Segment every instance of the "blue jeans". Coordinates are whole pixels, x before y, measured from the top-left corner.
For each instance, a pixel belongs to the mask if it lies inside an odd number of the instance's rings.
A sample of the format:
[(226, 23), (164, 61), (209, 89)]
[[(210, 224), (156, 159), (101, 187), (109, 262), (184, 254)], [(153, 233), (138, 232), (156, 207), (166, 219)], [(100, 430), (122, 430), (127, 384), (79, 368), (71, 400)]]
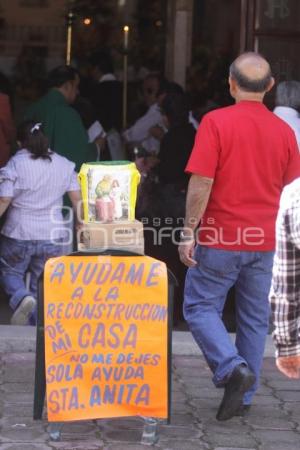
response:
[[(231, 251), (198, 246), (195, 252), (195, 258), (198, 264), (188, 270), (185, 284), (184, 311), (184, 316), (195, 339), (213, 373), (213, 381), (216, 386), (223, 386), (235, 367), (242, 363), (246, 364), (256, 376), (256, 384), (244, 395), (244, 404), (250, 404), (253, 396), (258, 386), (261, 367), (263, 359), (265, 341), (269, 325), (269, 308), (268, 297), (271, 281), (274, 252)], [(235, 284), (236, 324), (236, 341), (234, 345), (222, 321), (222, 314), (228, 290)]]
[[(6, 294), (10, 296), (9, 305), (14, 311), (25, 296), (30, 295), (37, 298), (38, 279), (44, 269), (45, 262), (50, 258), (58, 256), (62, 254), (62, 246), (59, 242), (53, 243), (53, 241), (43, 240), (39, 240), (31, 241), (14, 239), (1, 235), (0, 240), (0, 282)], [(30, 285), (28, 290), (25, 285), (25, 276), (26, 272), (30, 272)], [(31, 322), (35, 323), (36, 317), (36, 311)]]

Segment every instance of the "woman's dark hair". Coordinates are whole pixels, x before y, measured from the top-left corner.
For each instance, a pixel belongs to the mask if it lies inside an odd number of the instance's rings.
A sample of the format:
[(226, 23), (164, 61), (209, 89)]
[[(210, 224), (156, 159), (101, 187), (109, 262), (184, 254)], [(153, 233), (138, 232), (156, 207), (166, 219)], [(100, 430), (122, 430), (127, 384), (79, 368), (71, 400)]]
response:
[(41, 129), (42, 124), (38, 122), (29, 120), (23, 122), (18, 126), (17, 133), (17, 139), (20, 143), (22, 148), (27, 149), (32, 155), (30, 156), (34, 159), (42, 158), (43, 159), (49, 159), (51, 162), (51, 156), (52, 152), (49, 150), (49, 143), (47, 138), (44, 134)]
[(161, 106), (162, 114), (166, 115), (169, 121), (171, 127), (175, 126), (179, 126), (188, 123), (189, 107), (187, 98), (184, 94), (168, 94), (162, 102)]

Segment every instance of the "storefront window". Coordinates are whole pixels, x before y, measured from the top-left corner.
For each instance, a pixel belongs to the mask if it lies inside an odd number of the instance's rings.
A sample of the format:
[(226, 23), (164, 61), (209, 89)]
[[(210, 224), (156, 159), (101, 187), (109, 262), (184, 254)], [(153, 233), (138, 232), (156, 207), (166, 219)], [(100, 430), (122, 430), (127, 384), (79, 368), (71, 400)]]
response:
[(300, 15), (300, 4), (299, 0), (263, 0), (258, 2), (257, 6), (256, 29), (258, 30), (262, 29), (277, 30), (283, 31), (285, 30), (290, 31), (299, 29)]

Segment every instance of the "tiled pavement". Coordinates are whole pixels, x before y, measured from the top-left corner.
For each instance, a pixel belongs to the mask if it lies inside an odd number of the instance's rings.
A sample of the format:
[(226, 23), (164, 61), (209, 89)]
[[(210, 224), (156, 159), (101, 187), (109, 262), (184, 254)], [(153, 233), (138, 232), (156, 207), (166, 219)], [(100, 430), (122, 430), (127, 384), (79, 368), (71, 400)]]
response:
[[(235, 450), (243, 449), (268, 450), (300, 450), (300, 381), (292, 381), (284, 377), (276, 370), (273, 357), (266, 357), (264, 361), (262, 384), (248, 418), (235, 418), (226, 422), (219, 422), (214, 419), (223, 391), (215, 389), (210, 380), (210, 373), (201, 356), (176, 354), (173, 357), (172, 414), (171, 425), (161, 425), (159, 441), (153, 448), (164, 450)], [(33, 352), (21, 352), (13, 345), (10, 351), (0, 346), (1, 351), (0, 394), (0, 450), (141, 450), (148, 447), (140, 444), (143, 424), (138, 418), (89, 421), (68, 423), (63, 426), (60, 442), (50, 441), (46, 421), (33, 421), (32, 416), (34, 369), (35, 356)]]

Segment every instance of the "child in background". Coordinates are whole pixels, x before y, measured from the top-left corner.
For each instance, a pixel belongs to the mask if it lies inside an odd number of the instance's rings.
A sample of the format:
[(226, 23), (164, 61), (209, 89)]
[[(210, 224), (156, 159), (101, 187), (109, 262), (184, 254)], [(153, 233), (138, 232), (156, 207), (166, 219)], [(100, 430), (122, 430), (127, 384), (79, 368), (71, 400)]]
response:
[[(66, 238), (66, 231), (63, 224), (62, 208), (63, 202), (63, 196), (67, 191), (73, 207), (77, 211), (81, 196), (74, 163), (50, 150), (47, 139), (41, 130), (41, 124), (30, 121), (24, 121), (20, 126), (17, 133), (17, 138), (19, 150), (8, 162), (6, 166), (0, 169), (0, 217), (7, 209), (7, 213), (0, 237), (0, 282), (4, 290), (10, 297), (9, 303), (14, 312), (11, 319), (11, 323), (16, 325), (35, 324), (36, 317), (37, 282), (47, 259), (62, 254), (62, 244)], [(29, 290), (25, 284), (25, 274), (28, 270), (31, 274)]]

